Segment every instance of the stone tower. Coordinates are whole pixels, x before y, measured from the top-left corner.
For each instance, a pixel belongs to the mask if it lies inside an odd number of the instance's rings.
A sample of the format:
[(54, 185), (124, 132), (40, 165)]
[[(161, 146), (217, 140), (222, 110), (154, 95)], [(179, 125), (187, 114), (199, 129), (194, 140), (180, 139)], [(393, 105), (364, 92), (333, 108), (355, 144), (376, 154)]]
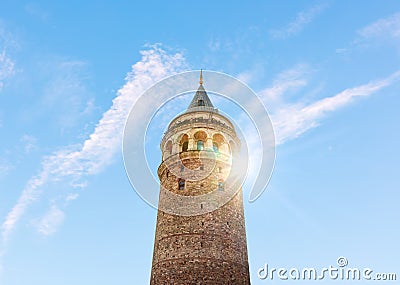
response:
[(160, 192), (150, 285), (205, 284), (234, 284), (243, 285), (250, 284), (242, 194), (241, 183), (232, 183), (228, 181), (232, 174), (234, 155), (240, 148), (240, 143), (232, 123), (215, 109), (203, 86), (202, 72), (200, 75), (200, 85), (187, 110), (172, 120), (161, 142), (162, 160), (158, 170), (161, 188)]

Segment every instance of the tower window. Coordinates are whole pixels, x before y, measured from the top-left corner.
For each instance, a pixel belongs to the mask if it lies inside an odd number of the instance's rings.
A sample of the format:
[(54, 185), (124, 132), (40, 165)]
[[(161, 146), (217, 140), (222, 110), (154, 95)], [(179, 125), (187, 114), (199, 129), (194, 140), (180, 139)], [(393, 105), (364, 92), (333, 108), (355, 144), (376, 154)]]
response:
[(219, 181), (218, 184), (218, 190), (220, 191), (224, 191), (224, 183), (221, 181)]
[(204, 100), (200, 99), (199, 101), (198, 99), (198, 106), (205, 106)]
[(204, 148), (204, 142), (201, 140), (200, 139), (197, 143), (197, 150), (203, 150)]
[(204, 165), (200, 165), (200, 170), (204, 170)]
[(168, 179), (169, 175), (169, 170), (167, 170), (166, 172), (166, 176)]
[(185, 180), (181, 179), (180, 179), (178, 183), (179, 190), (184, 190), (185, 188)]
[(214, 152), (217, 152), (215, 153), (219, 152), (219, 148), (217, 143), (215, 142), (213, 142), (213, 148)]
[(183, 165), (181, 165), (180, 170), (182, 172), (184, 172), (185, 168), (185, 166)]
[(188, 150), (188, 141), (185, 141), (182, 146), (182, 151), (184, 152)]
[(168, 154), (172, 154), (172, 142), (171, 140), (167, 142), (166, 147), (166, 153)]

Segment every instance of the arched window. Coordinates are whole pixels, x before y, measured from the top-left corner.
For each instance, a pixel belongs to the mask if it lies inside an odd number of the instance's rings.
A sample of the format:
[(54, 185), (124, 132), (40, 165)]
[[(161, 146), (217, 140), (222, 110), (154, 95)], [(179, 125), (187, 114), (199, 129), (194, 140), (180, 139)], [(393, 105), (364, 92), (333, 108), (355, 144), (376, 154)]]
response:
[(172, 141), (168, 141), (166, 145), (166, 151), (168, 154), (172, 154)]
[(214, 152), (218, 153), (219, 151), (218, 143), (214, 142), (213, 143), (213, 148)]
[(198, 106), (205, 106), (204, 100), (200, 99), (199, 101), (198, 99)]
[(185, 188), (185, 180), (181, 179), (180, 179), (178, 183), (178, 186), (179, 190), (184, 190)]
[(194, 134), (194, 138), (196, 142), (197, 151), (198, 150), (203, 150), (204, 148), (204, 143), (207, 139), (207, 134), (203, 131), (199, 131)]
[(184, 152), (188, 150), (188, 141), (185, 141), (182, 146), (182, 151)]
[(219, 133), (215, 133), (217, 134), (214, 134), (212, 139), (213, 143), (213, 149), (215, 153), (219, 153), (219, 152), (223, 153), (227, 153), (226, 148), (226, 143), (224, 137)]
[(181, 139), (180, 142), (180, 144), (182, 148), (182, 152), (184, 152), (188, 151), (188, 144), (189, 138), (187, 134), (184, 134)]
[(203, 150), (204, 148), (204, 142), (202, 140), (198, 140), (200, 141), (197, 141), (197, 150)]

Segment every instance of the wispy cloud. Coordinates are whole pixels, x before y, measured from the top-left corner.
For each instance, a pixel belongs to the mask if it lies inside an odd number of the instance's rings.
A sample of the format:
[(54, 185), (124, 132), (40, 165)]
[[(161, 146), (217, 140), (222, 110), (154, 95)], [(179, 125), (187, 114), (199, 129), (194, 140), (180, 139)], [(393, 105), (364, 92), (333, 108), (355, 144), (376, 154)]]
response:
[(57, 205), (53, 204), (49, 210), (41, 219), (37, 224), (36, 226), (39, 233), (46, 236), (50, 235), (56, 232), (57, 229), (61, 224), (64, 220), (65, 216), (64, 212), (57, 207)]
[[(112, 162), (120, 147), (125, 120), (132, 105), (143, 91), (159, 80), (186, 67), (182, 53), (170, 54), (157, 45), (141, 52), (142, 59), (132, 66), (132, 71), (127, 75), (125, 85), (120, 89), (109, 110), (105, 112), (95, 128), (94, 132), (80, 145), (66, 147), (43, 159), (42, 168), (37, 176), (30, 178), (16, 204), (8, 214), (1, 226), (1, 235), (3, 242), (7, 241), (16, 225), (31, 203), (38, 199), (42, 192), (42, 188), (47, 182), (60, 180), (68, 176), (73, 185), (80, 185), (79, 181), (89, 175), (97, 173)], [(52, 220), (45, 217), (42, 219), (44, 227), (41, 233), (51, 233)], [(50, 214), (61, 214), (54, 209)], [(71, 200), (71, 196), (67, 196), (64, 200)]]
[(361, 47), (366, 47), (388, 45), (394, 44), (398, 49), (400, 46), (400, 11), (387, 17), (379, 19), (363, 27), (356, 31), (356, 35), (349, 45), (336, 48), (336, 54), (347, 55), (352, 52)]
[(271, 85), (265, 88), (259, 92), (259, 96), (266, 102), (270, 105), (283, 100), (282, 96), (287, 94), (289, 92), (293, 92), (297, 91), (303, 87), (307, 85), (307, 76), (311, 71), (310, 67), (305, 64), (298, 64), (293, 67), (278, 74), (273, 81)]
[(2, 89), (7, 79), (8, 79), (15, 74), (15, 63), (10, 54), (10, 50), (14, 50), (17, 46), (17, 44), (12, 35), (6, 31), (0, 21), (0, 93)]
[(36, 200), (41, 193), (40, 187), (46, 182), (51, 171), (47, 167), (42, 170), (40, 174), (30, 179), (18, 200), (17, 204), (13, 208), (8, 214), (1, 227), (2, 233), (2, 241), (4, 245), (8, 240), (10, 235), (16, 224), (27, 208), (32, 202)]
[(53, 122), (57, 125), (57, 129), (64, 131), (74, 129), (96, 109), (94, 102), (94, 96), (87, 87), (87, 80), (90, 79), (89, 64), (84, 61), (65, 58), (57, 56), (50, 56), (42, 59), (37, 63), (38, 76), (45, 78), (44, 85), (35, 91), (40, 95), (37, 106), (32, 110), (34, 116), (51, 116)]
[(0, 179), (6, 176), (14, 167), (10, 162), (2, 158), (0, 158)]
[(400, 38), (400, 12), (390, 16), (386, 18), (380, 19), (374, 22), (358, 31), (358, 34), (364, 39), (379, 38), (383, 38), (387, 37), (392, 38)]
[(211, 51), (216, 52), (214, 51), (219, 51), (221, 47), (221, 39), (217, 38), (213, 38), (211, 39), (210, 39), (208, 43), (208, 47)]
[[(317, 100), (312, 100), (303, 95), (321, 91), (321, 87), (303, 90), (310, 85), (308, 76), (313, 70), (306, 65), (298, 65), (280, 73), (276, 76), (271, 85), (258, 92), (260, 98), (268, 109), (274, 130), (275, 134), (275, 141), (276, 145), (281, 145), (288, 141), (295, 139), (307, 131), (318, 126), (326, 115), (350, 104), (357, 98), (371, 95), (380, 91), (384, 88), (400, 81), (400, 70), (383, 79), (371, 81), (363, 85), (348, 88), (332, 96)], [(239, 119), (238, 124), (242, 129), (245, 136), (244, 140), (247, 146), (249, 153), (249, 167), (244, 189), (245, 191), (252, 190), (252, 184), (256, 179), (260, 169), (262, 157), (260, 155), (263, 151), (259, 134), (254, 128), (253, 122), (248, 121), (247, 116)], [(288, 94), (299, 94), (304, 94), (300, 97), (294, 98)]]
[(400, 48), (400, 11), (387, 17), (379, 19), (371, 23), (356, 31), (356, 36), (354, 40), (350, 43), (349, 47), (343, 47), (336, 49), (336, 53), (341, 54), (347, 54), (357, 48), (374, 47), (381, 46), (394, 45), (397, 49)]
[(304, 11), (299, 12), (294, 20), (285, 26), (281, 28), (275, 29), (270, 29), (270, 34), (273, 38), (280, 39), (289, 38), (287, 37), (293, 36), (299, 33), (320, 14), (328, 7), (326, 4), (319, 4)]
[[(268, 109), (274, 128), (277, 145), (282, 144), (287, 141), (298, 137), (305, 132), (319, 125), (322, 118), (330, 112), (332, 112), (349, 104), (359, 97), (368, 96), (394, 83), (400, 79), (400, 70), (383, 79), (373, 80), (368, 83), (358, 86), (348, 88), (340, 92), (335, 95), (318, 100), (308, 100), (304, 94), (317, 93), (321, 92), (321, 87), (319, 87), (309, 90), (310, 81), (310, 76), (314, 71), (308, 64), (297, 64), (291, 68), (283, 71), (274, 78), (271, 84), (258, 92), (258, 95)], [(303, 95), (299, 97), (291, 96), (299, 93)]]
[(400, 70), (385, 78), (380, 80), (372, 81), (366, 84), (346, 89), (343, 91), (333, 96), (322, 99), (306, 105), (300, 102), (298, 103), (286, 104), (276, 111), (271, 117), (276, 134), (276, 138), (277, 144), (281, 144), (288, 140), (296, 138), (308, 130), (319, 125), (319, 120), (327, 114), (345, 106), (352, 102), (355, 98), (360, 97), (368, 96), (379, 91), (384, 88), (392, 84), (400, 79)]
[(39, 20), (42, 22), (47, 22), (49, 17), (49, 14), (41, 7), (36, 3), (29, 3), (25, 5), (24, 9), (26, 13), (34, 18)]
[(65, 199), (66, 202), (69, 202), (75, 200), (79, 197), (79, 194), (77, 193), (71, 193), (70, 195), (69, 193)]
[(6, 80), (14, 74), (15, 70), (15, 65), (14, 63), (6, 52), (6, 51), (4, 48), (0, 53), (0, 91), (1, 91), (3, 87)]
[(24, 144), (24, 147), (25, 153), (29, 153), (37, 148), (37, 138), (34, 136), (26, 134), (25, 134), (21, 137), (20, 141)]

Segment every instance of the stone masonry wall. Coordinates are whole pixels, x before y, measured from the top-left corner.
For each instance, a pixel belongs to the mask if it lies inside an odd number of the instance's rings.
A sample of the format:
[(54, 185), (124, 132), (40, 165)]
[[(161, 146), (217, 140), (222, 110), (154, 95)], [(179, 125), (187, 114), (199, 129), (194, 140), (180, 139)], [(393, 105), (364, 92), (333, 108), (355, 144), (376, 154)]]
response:
[[(244, 215), (243, 210), (242, 192), (240, 188), (229, 202), (214, 211), (194, 216), (184, 216), (176, 215), (159, 210), (158, 212), (151, 277), (150, 285), (185, 284), (234, 284), (243, 285), (250, 284), (247, 251)], [(214, 191), (230, 191), (229, 186), (218, 190), (218, 182), (226, 178), (226, 173), (229, 173), (230, 164), (225, 160), (217, 160), (215, 166), (206, 178), (198, 181), (185, 180), (185, 189), (180, 190), (178, 184), (181, 172), (199, 169), (202, 164), (207, 164), (207, 160), (200, 161), (198, 152), (193, 151), (183, 154), (176, 154), (175, 162), (167, 165), (164, 161), (159, 168), (159, 176), (162, 186), (170, 191), (183, 196), (193, 196), (200, 195)], [(164, 207), (175, 207), (172, 201), (164, 198), (161, 190), (159, 204), (164, 203)], [(190, 206), (197, 207), (204, 207), (200, 204)]]

